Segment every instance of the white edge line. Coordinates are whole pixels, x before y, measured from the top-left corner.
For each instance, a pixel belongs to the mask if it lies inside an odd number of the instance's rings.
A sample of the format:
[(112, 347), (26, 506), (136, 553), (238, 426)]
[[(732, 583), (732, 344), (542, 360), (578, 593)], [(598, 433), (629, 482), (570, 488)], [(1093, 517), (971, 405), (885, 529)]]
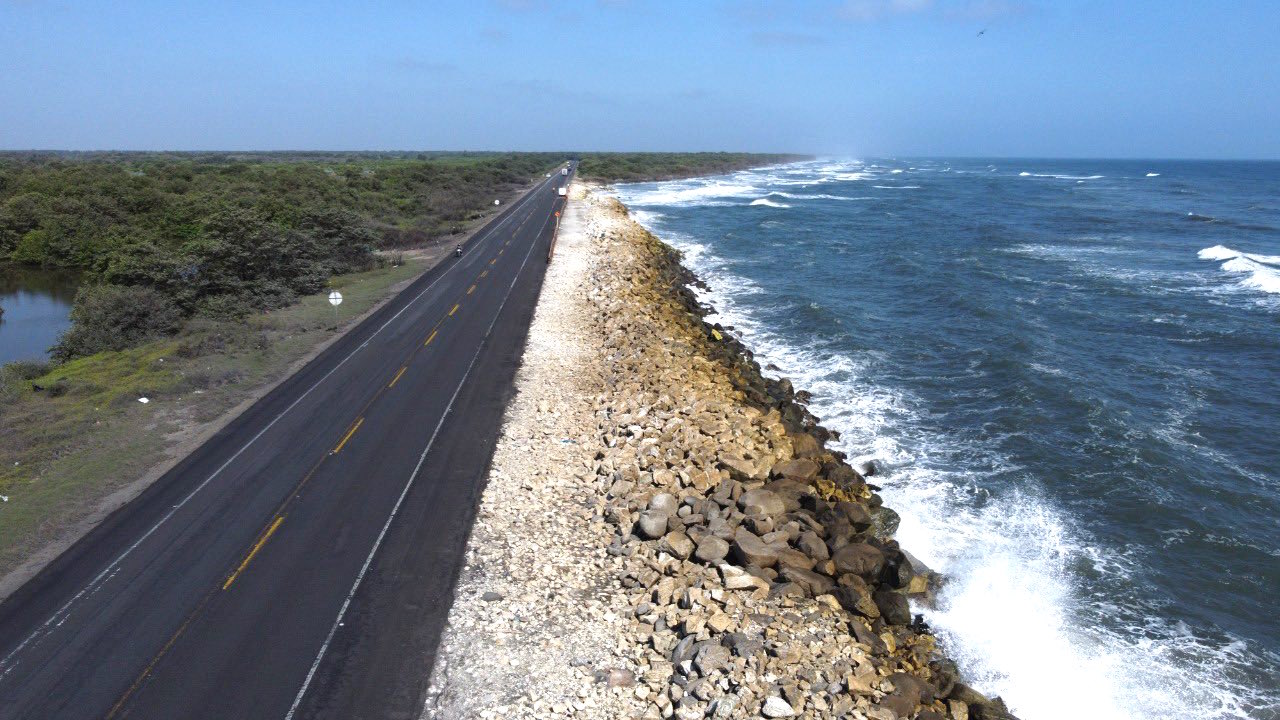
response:
[[(58, 618), (70, 610), (72, 606), (112, 573), (118, 565), (226, 468), (265, 433), (354, 356), (365, 348), (374, 338), (412, 306), (460, 264), (451, 265), (399, 311), (390, 318), (357, 347), (266, 425), (219, 467), (172, 508), (137, 540), (112, 561), (81, 590), (64, 604), (0, 661), (0, 680), (8, 675), (16, 665), (10, 661), (44, 631), (62, 624)], [(485, 238), (490, 237), (515, 217), (518, 210), (554, 181), (554, 176), (551, 181), (547, 181), (520, 201), (503, 221), (484, 233)], [(472, 248), (480, 244), (473, 243)]]
[(505, 296), (444, 411), (418, 461), (373, 545), (337, 615), (284, 720), (292, 720), (310, 685), (358, 589), (404, 500), (419, 474), (423, 464), (468, 377), (481, 353), (485, 348), (490, 335), (530, 257), (538, 238), (534, 239)]

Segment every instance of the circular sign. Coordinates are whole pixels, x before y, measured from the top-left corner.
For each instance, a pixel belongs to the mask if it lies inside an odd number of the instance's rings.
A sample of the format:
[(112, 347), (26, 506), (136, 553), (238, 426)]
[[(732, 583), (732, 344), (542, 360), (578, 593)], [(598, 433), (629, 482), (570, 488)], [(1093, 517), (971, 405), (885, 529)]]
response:
[(330, 303), (335, 306), (341, 304), (343, 297), (340, 292), (335, 290), (330, 293), (328, 297)]

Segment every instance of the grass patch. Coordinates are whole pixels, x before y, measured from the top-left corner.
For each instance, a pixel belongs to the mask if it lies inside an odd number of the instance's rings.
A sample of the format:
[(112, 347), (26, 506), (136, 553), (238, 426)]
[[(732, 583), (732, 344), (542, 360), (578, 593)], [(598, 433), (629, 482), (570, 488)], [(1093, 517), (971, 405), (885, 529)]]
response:
[(92, 513), (108, 495), (134, 481), (202, 425), (216, 419), (263, 387), (282, 378), (291, 366), (343, 326), (389, 295), (391, 287), (423, 272), (432, 262), (419, 257), (364, 272), (336, 277), (330, 285), (343, 293), (344, 301), (335, 311), (324, 294), (307, 296), (285, 309), (252, 315), (240, 321), (192, 320), (179, 334), (120, 351), (98, 353), (53, 367), (38, 363), (15, 363), (0, 369), (0, 495), (8, 498), (0, 504), (0, 576), (14, 569), (31, 554)]

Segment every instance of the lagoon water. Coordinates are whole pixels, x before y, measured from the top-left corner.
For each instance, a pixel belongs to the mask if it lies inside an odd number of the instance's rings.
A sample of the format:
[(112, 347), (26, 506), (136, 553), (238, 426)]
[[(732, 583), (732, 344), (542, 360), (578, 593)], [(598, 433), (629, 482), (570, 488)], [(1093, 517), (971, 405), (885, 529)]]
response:
[(983, 691), (1002, 695), (1021, 718), (1280, 718), (1280, 163), (1005, 160), (823, 160), (685, 181), (623, 185), (615, 190), (639, 220), (686, 254), (686, 263), (710, 285), (702, 295), (766, 362), (813, 394), (812, 411), (841, 435), (840, 450), (880, 462), (884, 498), (904, 516), (899, 537), (905, 547), (949, 577), (936, 608), (921, 610), (950, 653)]
[(0, 319), (0, 365), (19, 360), (47, 360), (49, 349), (70, 325), (69, 316), (79, 281), (74, 273), (16, 266), (0, 266), (0, 306), (4, 311)]

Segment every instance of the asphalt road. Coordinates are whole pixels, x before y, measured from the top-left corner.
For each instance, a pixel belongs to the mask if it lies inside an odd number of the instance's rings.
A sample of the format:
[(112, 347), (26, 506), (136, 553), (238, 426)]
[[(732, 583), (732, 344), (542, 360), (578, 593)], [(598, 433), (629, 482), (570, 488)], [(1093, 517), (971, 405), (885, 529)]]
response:
[(501, 214), (467, 244), (463, 258), (448, 258), (286, 381), (43, 570), (0, 605), (0, 719), (197, 718), (416, 718), (420, 714), (430, 669), (542, 280), (557, 210), (564, 205), (555, 190), (569, 179), (556, 173)]

